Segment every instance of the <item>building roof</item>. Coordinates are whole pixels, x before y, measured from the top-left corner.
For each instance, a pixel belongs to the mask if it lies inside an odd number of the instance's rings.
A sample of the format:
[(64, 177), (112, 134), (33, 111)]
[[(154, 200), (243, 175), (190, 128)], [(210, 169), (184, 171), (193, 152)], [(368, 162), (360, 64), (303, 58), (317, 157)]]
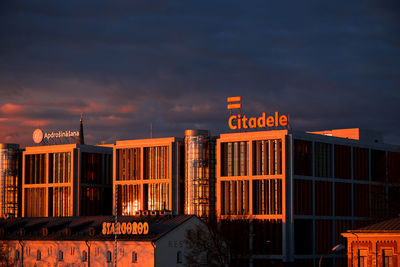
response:
[(381, 233), (394, 232), (392, 233), (399, 232), (400, 232), (400, 217), (399, 217), (383, 221), (378, 223), (367, 226), (356, 230), (352, 230), (352, 232), (361, 233), (374, 233), (376, 232)]
[[(104, 235), (102, 232), (103, 222), (114, 223), (116, 218), (112, 216), (94, 216), (92, 217), (52, 217), (4, 219), (0, 220), (0, 239), (5, 240), (111, 240), (115, 239), (115, 234)], [(149, 226), (148, 234), (144, 235), (132, 235), (124, 234), (118, 235), (118, 240), (147, 241), (155, 241), (189, 220), (196, 217), (191, 215), (160, 215), (158, 216), (122, 216), (118, 217), (118, 222), (122, 223), (135, 222), (147, 222)]]

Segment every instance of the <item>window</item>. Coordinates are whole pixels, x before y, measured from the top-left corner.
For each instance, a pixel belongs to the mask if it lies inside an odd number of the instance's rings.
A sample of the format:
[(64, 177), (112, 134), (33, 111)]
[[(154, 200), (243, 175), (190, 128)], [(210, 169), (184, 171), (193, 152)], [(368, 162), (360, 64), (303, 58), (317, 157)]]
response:
[(368, 259), (367, 261), (368, 251), (366, 250), (358, 250), (358, 267), (367, 267), (368, 265)]
[(221, 184), (221, 197), (222, 195), (221, 204), (221, 211), (223, 215), (244, 215), (249, 214), (249, 181), (222, 181)]
[(15, 251), (15, 256), (14, 257), (15, 261), (18, 261), (20, 257), (20, 251), (18, 250)]
[(294, 171), (295, 175), (312, 176), (312, 142), (308, 141), (298, 140), (294, 140)]
[(253, 180), (253, 214), (268, 215), (275, 215), (282, 214), (282, 179), (266, 179), (264, 180)]
[(282, 139), (276, 139), (274, 140), (265, 140), (253, 141), (253, 175), (271, 175), (282, 174)]
[(106, 258), (106, 259), (109, 264), (112, 260), (112, 252), (111, 251), (107, 251)]
[(63, 261), (63, 251), (60, 250), (58, 253), (58, 259), (59, 261)]
[(221, 143), (221, 176), (247, 176), (249, 172), (248, 170), (249, 152), (249, 143), (243, 141), (241, 142), (233, 142)]
[(136, 252), (132, 252), (132, 263), (136, 263), (137, 261), (137, 253)]
[(183, 261), (182, 253), (183, 252), (179, 251), (177, 253), (177, 263), (182, 263)]
[(82, 261), (85, 262), (87, 261), (87, 256), (88, 256), (86, 251), (83, 251), (82, 254)]
[(41, 260), (41, 251), (39, 250), (37, 250), (37, 256), (36, 260), (39, 261)]
[(392, 261), (393, 251), (391, 250), (386, 250), (386, 249), (382, 251), (382, 259), (383, 257), (382, 266), (385, 267), (393, 267), (393, 259)]

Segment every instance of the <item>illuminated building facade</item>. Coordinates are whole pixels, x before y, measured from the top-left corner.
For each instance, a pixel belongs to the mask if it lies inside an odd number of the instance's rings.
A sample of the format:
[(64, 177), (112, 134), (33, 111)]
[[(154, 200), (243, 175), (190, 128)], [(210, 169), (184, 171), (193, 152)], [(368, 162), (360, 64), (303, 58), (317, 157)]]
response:
[[(185, 237), (187, 230), (193, 230), (202, 223), (197, 217), (184, 215), (174, 216), (128, 216), (120, 217), (118, 224), (122, 225), (116, 241), (114, 233), (109, 233), (104, 229), (109, 229), (113, 225), (114, 217), (110, 216), (47, 218), (22, 218), (11, 220), (0, 220), (0, 248), (4, 248), (6, 253), (2, 254), (2, 265), (7, 266), (22, 266), (26, 267), (53, 266), (99, 267), (108, 266), (150, 266), (160, 267), (167, 266), (186, 266), (185, 256), (187, 248), (185, 244)], [(140, 230), (139, 225), (147, 225), (146, 231)], [(125, 225), (126, 229), (121, 228)]]
[(79, 144), (67, 144), (65, 145), (56, 145), (27, 147), (23, 153), (22, 198), (22, 213), (24, 217), (52, 217), (105, 215), (111, 214), (112, 202), (112, 148)]
[(215, 212), (215, 148), (216, 138), (210, 136), (208, 131), (204, 130), (186, 130), (185, 133), (185, 214), (193, 214), (202, 217), (207, 217)]
[(348, 231), (342, 234), (347, 240), (347, 266), (352, 267), (364, 267), (373, 266), (394, 267), (400, 265), (400, 255), (399, 251), (400, 241), (400, 218), (398, 217), (384, 221), (355, 230)]
[(183, 194), (184, 190), (183, 185), (183, 163), (184, 159), (183, 150), (183, 140), (175, 137), (158, 138), (135, 140), (117, 141), (114, 147), (114, 173), (113, 177), (114, 191), (114, 199), (113, 206), (117, 202), (118, 215), (134, 215), (141, 210), (152, 211), (168, 210), (173, 212), (173, 214), (183, 214)]
[[(357, 129), (345, 129), (311, 133), (305, 133), (282, 130), (221, 134), (217, 142), (217, 182), (216, 186), (217, 198), (217, 215), (222, 219), (250, 219), (249, 234), (249, 243), (245, 249), (252, 257), (242, 256), (255, 266), (262, 266), (278, 261), (293, 261), (313, 267), (320, 256), (330, 251), (335, 245), (344, 241), (340, 234), (346, 230), (356, 228), (374, 218), (380, 218), (399, 213), (393, 203), (399, 204), (400, 185), (400, 158), (399, 147), (383, 144), (381, 136)], [(345, 267), (346, 261), (344, 255), (332, 256), (326, 260)]]
[(21, 178), (22, 156), (22, 150), (20, 149), (18, 144), (0, 144), (0, 217), (21, 217)]

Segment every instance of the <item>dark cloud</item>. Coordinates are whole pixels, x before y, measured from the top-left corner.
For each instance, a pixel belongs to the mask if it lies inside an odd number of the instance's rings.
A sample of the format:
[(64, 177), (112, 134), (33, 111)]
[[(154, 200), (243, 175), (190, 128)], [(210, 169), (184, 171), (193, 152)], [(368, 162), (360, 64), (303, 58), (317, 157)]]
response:
[(397, 124), (400, 102), (400, 25), (399, 21), (400, 7), (397, 1), (342, 1), (329, 3), (317, 1), (246, 2), (240, 1), (157, 1), (150, 3), (139, 1), (69, 1), (65, 2), (45, 1), (1, 1), (0, 9), (0, 124), (4, 130), (0, 139), (31, 145), (30, 134), (36, 125), (53, 129), (77, 127), (80, 113), (84, 111), (87, 139), (91, 143), (124, 139), (148, 137), (151, 122), (155, 136), (181, 136), (186, 128), (206, 128), (215, 133), (227, 131), (226, 96), (243, 95), (244, 111), (254, 115), (279, 110), (290, 115), (293, 128), (299, 130), (314, 130), (344, 127), (360, 127), (383, 131), (388, 137), (388, 141), (400, 143), (400, 128)]

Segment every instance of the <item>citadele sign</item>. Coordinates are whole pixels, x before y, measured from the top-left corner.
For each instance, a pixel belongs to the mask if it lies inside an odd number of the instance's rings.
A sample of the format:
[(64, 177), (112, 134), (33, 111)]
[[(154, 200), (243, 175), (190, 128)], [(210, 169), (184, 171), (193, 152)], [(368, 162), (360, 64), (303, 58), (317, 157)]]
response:
[(267, 117), (265, 112), (259, 117), (251, 117), (249, 118), (245, 115), (237, 114), (239, 115), (231, 115), (228, 122), (230, 129), (234, 130), (238, 129), (259, 128), (269, 127), (288, 126), (288, 117), (285, 115), (280, 115), (277, 110), (273, 116), (269, 116)]

